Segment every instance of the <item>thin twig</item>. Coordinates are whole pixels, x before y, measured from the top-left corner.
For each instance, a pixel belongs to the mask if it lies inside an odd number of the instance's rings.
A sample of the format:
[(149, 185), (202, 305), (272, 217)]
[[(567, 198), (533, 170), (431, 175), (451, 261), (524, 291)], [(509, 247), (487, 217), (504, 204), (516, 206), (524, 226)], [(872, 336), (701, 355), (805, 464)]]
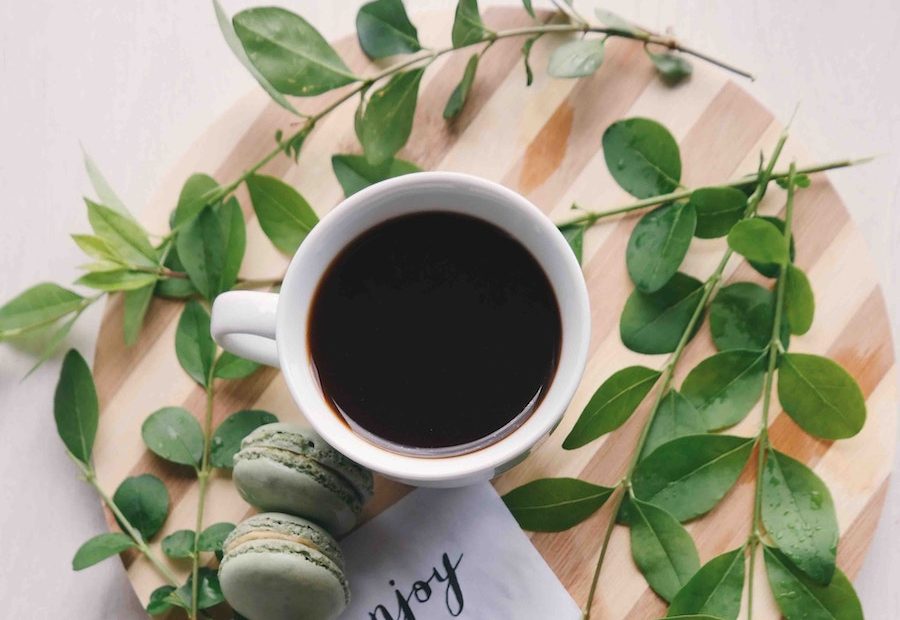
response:
[[(763, 402), (760, 426), (756, 441), (757, 447), (757, 464), (751, 532), (747, 544), (749, 551), (748, 594), (748, 620), (753, 618), (753, 601), (755, 566), (758, 546), (761, 541), (763, 528), (762, 517), (762, 485), (764, 470), (769, 448), (768, 427), (774, 376), (777, 366), (781, 343), (781, 329), (784, 306), (787, 267), (790, 259), (787, 255), (782, 262), (776, 286), (776, 298), (774, 315), (768, 348), (768, 364), (764, 383)], [(788, 249), (791, 241), (795, 182), (795, 167), (793, 163), (789, 169), (784, 235)]]
[(198, 505), (196, 517), (194, 542), (192, 552), (192, 594), (190, 614), (192, 620), (196, 620), (198, 611), (198, 600), (200, 553), (199, 543), (204, 521), (204, 516), (209, 477), (211, 472), (210, 457), (214, 395), (214, 384), (213, 371), (211, 370), (207, 378), (206, 401), (203, 429), (203, 450), (200, 467), (197, 472), (198, 478)]
[[(580, 209), (584, 212), (577, 217), (557, 224), (561, 226), (585, 224), (591, 226), (599, 220), (656, 206), (669, 202), (689, 198), (695, 190), (688, 188), (664, 194), (650, 197), (607, 210), (599, 211), (586, 211), (576, 205), (572, 206)], [(796, 174), (811, 174), (848, 167), (864, 164), (872, 161), (872, 157), (856, 159), (846, 159), (816, 164), (797, 169)], [(728, 187), (737, 188), (757, 183), (760, 177), (759, 172), (717, 185), (717, 187)], [(783, 171), (774, 172), (769, 175), (769, 181), (788, 178), (788, 170)]]

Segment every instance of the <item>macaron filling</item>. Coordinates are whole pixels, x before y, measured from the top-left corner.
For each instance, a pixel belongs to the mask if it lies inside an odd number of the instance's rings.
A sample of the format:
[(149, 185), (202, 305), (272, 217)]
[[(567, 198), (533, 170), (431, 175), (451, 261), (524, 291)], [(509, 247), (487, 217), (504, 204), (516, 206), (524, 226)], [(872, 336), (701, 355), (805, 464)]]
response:
[(255, 516), (240, 524), (225, 541), (223, 549), (226, 554), (234, 552), (239, 547), (248, 542), (259, 540), (279, 540), (303, 545), (322, 553), (338, 566), (343, 568), (343, 558), (339, 547), (333, 539), (318, 528), (285, 518), (274, 517), (272, 513), (264, 513)]

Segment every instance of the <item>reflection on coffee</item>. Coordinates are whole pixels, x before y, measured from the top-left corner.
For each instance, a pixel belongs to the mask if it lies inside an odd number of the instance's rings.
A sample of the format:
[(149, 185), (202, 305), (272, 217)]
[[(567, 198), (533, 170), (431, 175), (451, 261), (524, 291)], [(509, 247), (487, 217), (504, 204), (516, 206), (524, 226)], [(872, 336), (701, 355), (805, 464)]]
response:
[(320, 282), (311, 307), (308, 334), (312, 362), (327, 400), (354, 430), (376, 441), (380, 439), (401, 448), (447, 448), (461, 446), (519, 426), (531, 413), (548, 390), (557, 366), (562, 338), (559, 306), (547, 277), (528, 249), (501, 229), (480, 219), (449, 212), (431, 211), (388, 220), (354, 239), (333, 261)]

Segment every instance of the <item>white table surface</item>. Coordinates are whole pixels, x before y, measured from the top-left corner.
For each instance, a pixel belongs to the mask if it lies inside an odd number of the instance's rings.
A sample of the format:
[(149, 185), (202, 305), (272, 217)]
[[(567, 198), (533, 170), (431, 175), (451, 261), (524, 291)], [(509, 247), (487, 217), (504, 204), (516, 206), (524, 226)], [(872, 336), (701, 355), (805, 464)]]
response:
[[(209, 123), (255, 84), (223, 44), (209, 2), (176, 0), (114, 2), (107, 0), (5, 0), (0, 7), (0, 185), (3, 189), (0, 228), (0, 301), (39, 281), (71, 282), (82, 259), (67, 235), (88, 229), (81, 196), (90, 190), (80, 162), (80, 140), (133, 210), (141, 210), (159, 178)], [(603, 5), (653, 29), (672, 28), (684, 41), (759, 74), (749, 90), (784, 119), (801, 103), (793, 134), (822, 160), (846, 156), (881, 155), (874, 164), (832, 175), (876, 257), (896, 332), (900, 302), (897, 285), (898, 195), (900, 128), (900, 7), (895, 0), (755, 1), (713, 3), (706, 0), (611, 0)], [(78, 479), (55, 434), (52, 417), (52, 394), (60, 363), (53, 359), (26, 381), (19, 383), (32, 361), (26, 353), (0, 346), (0, 581), (1, 616), (12, 618), (129, 618), (143, 615), (118, 562), (108, 561), (80, 573), (71, 572), (70, 559), (81, 542), (105, 529), (101, 512), (92, 490)], [(895, 580), (900, 566), (900, 494), (895, 477), (876, 537), (857, 583), (868, 617), (880, 619), (900, 616), (900, 591)], [(351, 31), (360, 1), (285, 0), (281, 3), (306, 16), (328, 39)], [(82, 317), (68, 342), (90, 357), (100, 316), (99, 307)], [(411, 12), (452, 6), (450, 0), (406, 0)], [(261, 1), (222, 0), (230, 13)], [(575, 0), (587, 14), (592, 10), (589, 0)]]

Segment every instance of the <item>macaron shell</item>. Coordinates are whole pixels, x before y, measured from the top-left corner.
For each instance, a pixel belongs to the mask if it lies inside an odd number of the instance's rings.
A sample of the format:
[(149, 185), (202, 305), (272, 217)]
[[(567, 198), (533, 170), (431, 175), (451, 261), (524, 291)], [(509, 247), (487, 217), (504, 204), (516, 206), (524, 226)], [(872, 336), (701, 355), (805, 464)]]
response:
[[(306, 471), (288, 465), (274, 458), (274, 452), (268, 455), (256, 454), (254, 458), (246, 458), (246, 451), (244, 455), (236, 459), (233, 475), (233, 480), (239, 492), (248, 503), (264, 511), (280, 512), (303, 516), (319, 524), (338, 537), (348, 532), (355, 526), (360, 505), (347, 497), (348, 491), (341, 495), (335, 488), (335, 481), (328, 479), (330, 472), (315, 470), (315, 463), (305, 462), (299, 463)], [(277, 454), (277, 459), (283, 459), (285, 454)]]
[(372, 472), (348, 458), (336, 450), (312, 429), (292, 423), (276, 422), (259, 427), (249, 434), (242, 443), (242, 447), (267, 446), (292, 451), (309, 457), (324, 465), (343, 478), (354, 488), (363, 503), (372, 497), (374, 486)]
[(251, 620), (332, 620), (340, 615), (349, 601), (349, 591), (342, 572), (324, 555), (296, 544), (272, 542), (251, 542), (240, 546), (236, 552), (225, 557), (219, 571), (220, 584), (225, 598), (234, 609)]

